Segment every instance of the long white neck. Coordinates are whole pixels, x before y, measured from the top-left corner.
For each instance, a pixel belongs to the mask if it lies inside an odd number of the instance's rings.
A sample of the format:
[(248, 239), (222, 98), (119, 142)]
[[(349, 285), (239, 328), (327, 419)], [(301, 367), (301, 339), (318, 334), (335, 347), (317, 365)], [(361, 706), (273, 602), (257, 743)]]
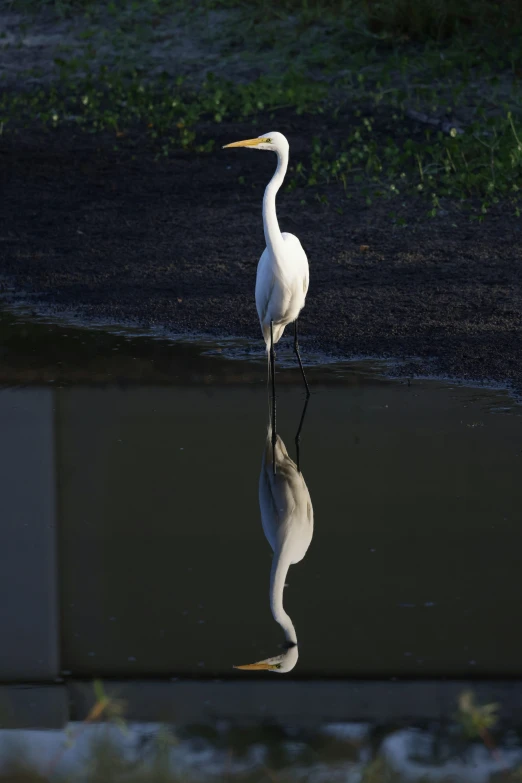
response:
[(270, 580), (270, 603), (271, 609), (274, 619), (282, 628), (288, 642), (297, 645), (297, 639), (294, 626), (290, 618), (283, 608), (283, 594), (286, 578), (291, 562), (291, 554), (283, 544), (283, 548), (277, 548), (273, 556)]
[(276, 195), (282, 184), (287, 170), (288, 162), (288, 150), (281, 152), (277, 151), (277, 167), (273, 176), (265, 190), (263, 202), (263, 220), (265, 240), (268, 248), (275, 254), (282, 248), (283, 240), (279, 227), (277, 218), (275, 205)]

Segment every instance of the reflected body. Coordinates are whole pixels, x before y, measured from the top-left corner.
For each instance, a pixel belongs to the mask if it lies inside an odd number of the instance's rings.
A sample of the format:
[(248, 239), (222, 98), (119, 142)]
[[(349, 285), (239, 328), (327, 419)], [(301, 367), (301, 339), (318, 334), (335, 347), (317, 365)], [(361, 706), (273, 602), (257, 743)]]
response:
[[(309, 391), (299, 352), (297, 324), (299, 314), (304, 306), (309, 284), (309, 269), (307, 257), (298, 238), (294, 235), (280, 230), (277, 218), (275, 202), (276, 195), (282, 184), (286, 173), (289, 157), (289, 145), (285, 136), (277, 132), (272, 132), (263, 136), (226, 145), (226, 147), (247, 147), (253, 149), (273, 151), (277, 156), (277, 165), (276, 170), (264, 193), (262, 213), (266, 247), (258, 263), (255, 293), (257, 310), (268, 356), (272, 379), (272, 396), (275, 401), (275, 357), (274, 346), (280, 339), (287, 325), (294, 322), (294, 348), (305, 385), (307, 396)], [(274, 406), (272, 429), (274, 444), (276, 435)]]
[[(259, 482), (259, 502), (264, 533), (274, 552), (270, 577), (270, 605), (273, 617), (283, 630), (286, 641), (286, 653), (252, 664), (234, 667), (239, 669), (256, 670), (267, 670), (285, 674), (294, 668), (298, 659), (298, 643), (295, 628), (283, 605), (283, 595), (286, 577), (290, 566), (301, 561), (307, 552), (313, 536), (313, 509), (309, 492), (303, 477), (294, 461), (290, 458), (280, 436), (276, 437), (275, 448), (272, 448), (272, 431), (269, 425), (266, 440)], [(272, 462), (275, 454), (277, 469), (274, 474)]]

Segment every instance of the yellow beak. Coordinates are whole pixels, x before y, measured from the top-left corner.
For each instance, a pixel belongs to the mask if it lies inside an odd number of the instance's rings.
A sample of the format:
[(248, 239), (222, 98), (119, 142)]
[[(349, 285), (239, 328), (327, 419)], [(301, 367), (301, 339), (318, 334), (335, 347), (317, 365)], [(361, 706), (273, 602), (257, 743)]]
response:
[(223, 148), (241, 147), (256, 146), (262, 143), (267, 141), (263, 138), (254, 138), (231, 143), (223, 146)]
[(259, 662), (255, 663), (246, 665), (234, 666), (233, 668), (244, 670), (268, 670), (272, 668), (272, 666), (265, 662)]

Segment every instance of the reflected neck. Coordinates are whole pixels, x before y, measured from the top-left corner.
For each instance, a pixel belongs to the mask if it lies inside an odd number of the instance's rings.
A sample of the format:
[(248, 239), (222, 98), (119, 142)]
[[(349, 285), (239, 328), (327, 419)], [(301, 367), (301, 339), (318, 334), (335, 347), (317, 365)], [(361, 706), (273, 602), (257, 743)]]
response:
[(291, 562), (291, 558), (290, 554), (283, 544), (283, 547), (276, 550), (273, 557), (270, 581), (270, 604), (272, 613), (275, 621), (282, 627), (287, 641), (292, 645), (297, 645), (297, 638), (294, 626), (289, 616), (285, 611), (283, 605), (283, 594), (286, 578)]

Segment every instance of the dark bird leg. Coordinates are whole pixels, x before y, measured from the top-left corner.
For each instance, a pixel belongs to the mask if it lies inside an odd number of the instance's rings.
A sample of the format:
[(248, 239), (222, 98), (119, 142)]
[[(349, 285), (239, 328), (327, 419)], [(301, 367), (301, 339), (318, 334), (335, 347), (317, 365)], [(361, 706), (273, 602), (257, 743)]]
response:
[(300, 441), (301, 433), (309, 401), (309, 396), (307, 396), (305, 401), (298, 428), (295, 438), (296, 452), (296, 461), (298, 472), (301, 472), (300, 467)]
[(299, 351), (298, 338), (298, 319), (296, 319), (294, 323), (294, 351), (297, 357), (299, 365), (305, 386), (306, 390), (306, 395), (307, 399), (310, 395), (310, 392), (307, 381), (305, 375)]
[(270, 362), (271, 370), (272, 392), (272, 440), (273, 462), (273, 473), (276, 474), (275, 448), (277, 436), (276, 429), (276, 406), (275, 383), (275, 356), (273, 336), (273, 322), (271, 319), (270, 324), (270, 335), (271, 339), (270, 348)]

